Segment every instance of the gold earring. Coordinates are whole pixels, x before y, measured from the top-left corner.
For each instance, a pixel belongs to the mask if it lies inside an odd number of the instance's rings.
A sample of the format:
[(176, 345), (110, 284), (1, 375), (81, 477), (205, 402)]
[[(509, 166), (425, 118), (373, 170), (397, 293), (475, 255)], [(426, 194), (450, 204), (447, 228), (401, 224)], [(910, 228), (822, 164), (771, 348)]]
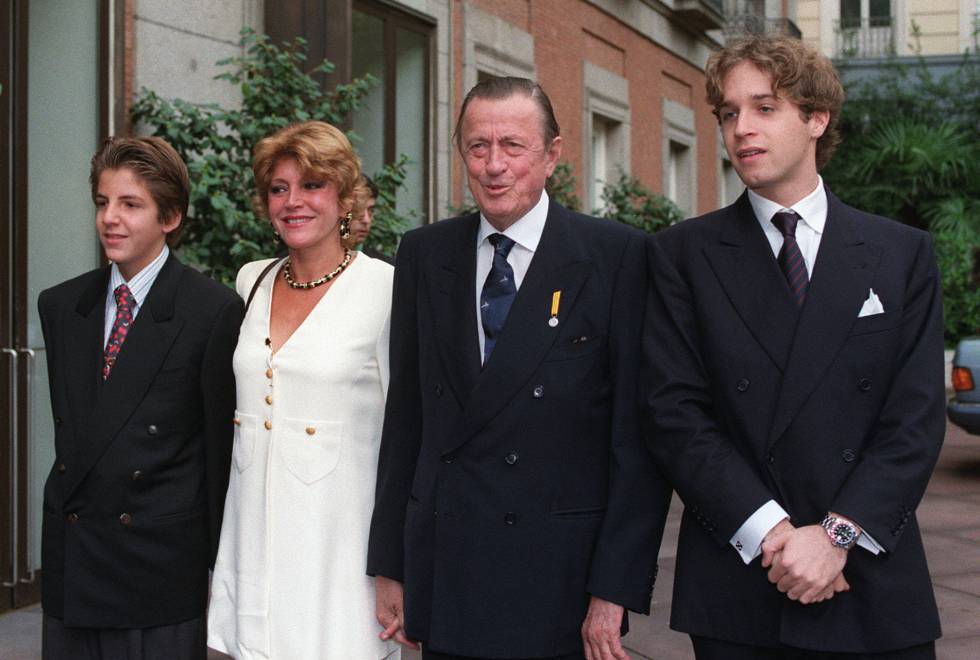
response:
[(279, 233), (274, 230), (273, 231), (273, 238), (274, 244), (278, 245), (281, 241), (281, 237)]
[(346, 216), (340, 220), (340, 236), (343, 240), (347, 240), (350, 236), (350, 224), (352, 220), (352, 212), (347, 212)]

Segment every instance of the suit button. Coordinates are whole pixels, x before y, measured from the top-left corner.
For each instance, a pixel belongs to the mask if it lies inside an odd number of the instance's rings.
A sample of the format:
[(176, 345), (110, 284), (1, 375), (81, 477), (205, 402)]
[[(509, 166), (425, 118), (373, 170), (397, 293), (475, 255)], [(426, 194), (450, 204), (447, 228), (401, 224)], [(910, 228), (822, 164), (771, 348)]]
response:
[(273, 402), (272, 396), (271, 395), (267, 395), (265, 398), (265, 402), (267, 405), (271, 405)]
[(442, 384), (436, 384), (434, 388), (434, 390), (436, 397), (441, 397), (443, 393), (443, 389), (441, 385)]
[(533, 390), (533, 397), (539, 399), (543, 397), (544, 393), (544, 389), (542, 385), (537, 385)]
[(59, 463), (61, 464), (58, 464), (56, 470), (60, 473), (65, 473), (67, 468), (65, 464), (64, 463)]
[(131, 480), (136, 481), (142, 478), (142, 474), (141, 470), (135, 470), (131, 475)]
[(152, 424), (147, 427), (147, 433), (150, 435), (157, 435), (158, 431), (158, 427), (156, 425)]
[(745, 392), (749, 389), (750, 381), (747, 379), (743, 378), (737, 381), (736, 387), (737, 391), (741, 392)]
[(67, 520), (68, 522), (73, 524), (77, 522), (79, 518), (79, 516), (75, 513), (71, 513), (67, 515)]
[(55, 416), (54, 421), (57, 426), (61, 426), (63, 422), (62, 418), (59, 416)]
[(509, 526), (513, 526), (516, 522), (517, 518), (517, 514), (512, 512), (507, 512), (504, 517), (504, 521), (505, 525)]
[(848, 463), (855, 461), (856, 455), (854, 451), (850, 449), (843, 450), (841, 455), (843, 460)]
[(859, 390), (863, 392), (867, 392), (871, 390), (872, 384), (870, 380), (866, 378), (859, 379), (858, 386)]
[(273, 376), (273, 372), (271, 368), (268, 368), (265, 373), (266, 378), (271, 380)]
[(264, 428), (267, 430), (271, 430), (272, 428), (272, 422), (269, 420), (265, 420), (264, 424)]
[(519, 454), (515, 451), (511, 451), (511, 452), (507, 454), (504, 460), (507, 464), (512, 465), (516, 464), (519, 458)]
[(445, 464), (452, 464), (454, 459), (452, 455), (447, 455), (442, 457), (442, 462)]
[(122, 525), (127, 526), (131, 524), (132, 520), (131, 514), (124, 513), (119, 516), (119, 520)]
[(770, 452), (767, 456), (767, 463), (770, 465), (774, 464), (775, 460), (774, 454)]

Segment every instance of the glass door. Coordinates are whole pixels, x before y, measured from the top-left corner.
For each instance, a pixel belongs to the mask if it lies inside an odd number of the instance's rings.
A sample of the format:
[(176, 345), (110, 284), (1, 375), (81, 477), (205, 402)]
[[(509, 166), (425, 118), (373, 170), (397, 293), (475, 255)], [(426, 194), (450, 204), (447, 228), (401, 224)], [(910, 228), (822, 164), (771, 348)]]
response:
[(46, 354), (37, 313), (37, 295), (44, 289), (100, 265), (87, 177), (90, 159), (102, 132), (103, 77), (99, 75), (101, 45), (106, 38), (99, 22), (109, 3), (98, 0), (80, 0), (66, 4), (57, 0), (16, 0), (4, 4), (0, 18), (0, 86), (0, 223), (0, 270), (3, 274), (0, 289), (0, 481), (0, 612), (38, 601), (43, 570), (40, 558), (40, 530), (44, 479), (54, 460), (53, 428), (48, 391)]

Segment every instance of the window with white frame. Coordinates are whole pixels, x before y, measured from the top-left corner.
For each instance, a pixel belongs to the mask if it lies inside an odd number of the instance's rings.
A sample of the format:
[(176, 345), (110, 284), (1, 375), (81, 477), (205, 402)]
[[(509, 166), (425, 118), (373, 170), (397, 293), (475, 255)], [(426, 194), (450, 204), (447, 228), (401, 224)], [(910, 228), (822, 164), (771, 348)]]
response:
[(587, 209), (599, 209), (603, 206), (602, 195), (605, 184), (615, 182), (622, 173), (630, 173), (630, 115), (628, 82), (624, 77), (585, 61), (583, 68), (584, 112), (583, 121), (585, 144), (585, 156), (584, 171), (589, 174), (585, 187)]
[(664, 181), (664, 194), (678, 205), (686, 216), (695, 214), (697, 197), (696, 144), (694, 113), (692, 109), (669, 99), (663, 99), (664, 141), (663, 147)]

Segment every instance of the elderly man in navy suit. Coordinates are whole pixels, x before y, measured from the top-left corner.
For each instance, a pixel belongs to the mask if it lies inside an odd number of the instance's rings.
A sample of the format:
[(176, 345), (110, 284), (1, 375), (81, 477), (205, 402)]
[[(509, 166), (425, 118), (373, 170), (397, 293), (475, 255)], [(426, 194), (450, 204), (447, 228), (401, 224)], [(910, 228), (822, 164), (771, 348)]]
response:
[(424, 658), (626, 658), (620, 640), (625, 610), (648, 611), (661, 535), (670, 493), (642, 442), (636, 389), (645, 292), (645, 236), (625, 226), (572, 213), (549, 199), (543, 188), (560, 155), (561, 140), (550, 102), (538, 84), (520, 78), (493, 78), (480, 82), (464, 99), (456, 136), (478, 212), (408, 232), (397, 255), (392, 316), (391, 372), (367, 569), (376, 577), (379, 622), (400, 641), (421, 640)]
[(848, 207), (827, 190), (817, 172), (828, 163), (836, 143), (843, 90), (831, 62), (797, 39), (761, 36), (736, 43), (713, 55), (707, 69), (708, 98), (719, 120), (727, 153), (748, 190), (731, 206), (663, 231), (651, 245), (651, 292), (645, 343), (650, 448), (685, 503), (678, 554), (671, 626), (691, 634), (698, 659), (785, 658), (933, 658), (940, 625), (915, 514), (938, 455), (944, 432), (943, 330), (939, 279), (929, 234)]

